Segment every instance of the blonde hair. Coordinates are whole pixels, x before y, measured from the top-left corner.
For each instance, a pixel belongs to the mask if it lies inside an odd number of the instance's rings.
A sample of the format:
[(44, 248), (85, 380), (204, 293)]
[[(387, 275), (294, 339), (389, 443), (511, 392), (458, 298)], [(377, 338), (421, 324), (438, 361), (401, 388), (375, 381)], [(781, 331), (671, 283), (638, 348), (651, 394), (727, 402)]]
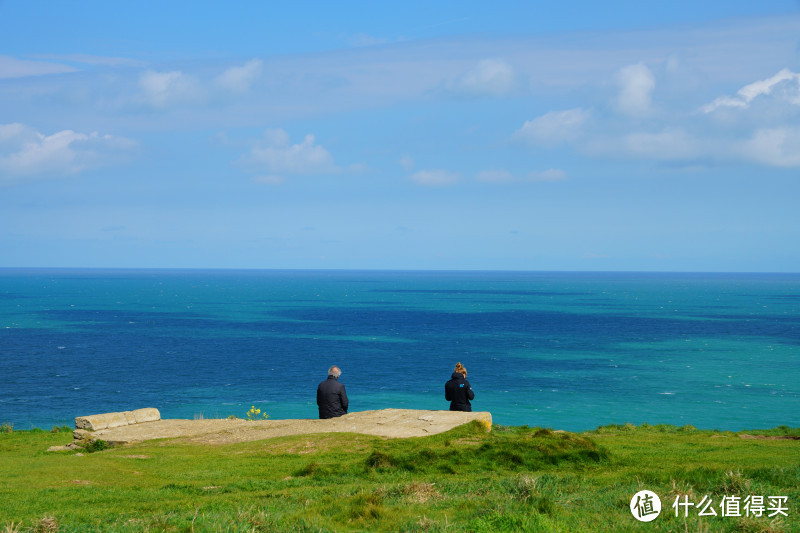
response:
[(461, 362), (457, 362), (455, 368), (455, 372), (457, 373), (461, 373), (466, 379), (467, 375), (467, 371), (465, 367), (463, 366)]

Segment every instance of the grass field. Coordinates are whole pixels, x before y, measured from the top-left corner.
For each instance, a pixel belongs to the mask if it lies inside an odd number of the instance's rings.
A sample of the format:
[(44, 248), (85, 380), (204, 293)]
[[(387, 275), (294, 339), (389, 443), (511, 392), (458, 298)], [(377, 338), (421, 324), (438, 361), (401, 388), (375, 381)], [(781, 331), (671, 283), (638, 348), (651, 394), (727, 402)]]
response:
[[(72, 441), (69, 431), (0, 431), (0, 532), (107, 531), (442, 531), (683, 531), (800, 532), (800, 440), (743, 440), (735, 434), (669, 426), (609, 426), (578, 435), (535, 428), (494, 426), (490, 434), (477, 422), (431, 437), (389, 440), (358, 434), (325, 434), (296, 436), (222, 446), (194, 445), (164, 440), (82, 454), (46, 451), (48, 447)], [(644, 488), (660, 496), (663, 506), (660, 516), (649, 524), (635, 520), (628, 506), (633, 495)], [(747, 516), (743, 504), (738, 516), (721, 516), (723, 496), (733, 503), (735, 497), (764, 496), (763, 516)], [(672, 506), (676, 498), (699, 504), (707, 495), (718, 516), (700, 516), (697, 507), (677, 516)], [(785, 510), (772, 516), (768, 496), (786, 496)], [(800, 429), (779, 428), (749, 434), (800, 435)]]

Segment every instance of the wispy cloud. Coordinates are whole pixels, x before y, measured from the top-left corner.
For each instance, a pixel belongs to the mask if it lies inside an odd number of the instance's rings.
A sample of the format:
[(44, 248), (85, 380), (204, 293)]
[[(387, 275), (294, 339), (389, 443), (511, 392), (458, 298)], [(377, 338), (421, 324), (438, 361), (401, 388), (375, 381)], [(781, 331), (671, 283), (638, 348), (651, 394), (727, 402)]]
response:
[(769, 95), (776, 89), (782, 86), (786, 88), (785, 98), (789, 103), (800, 106), (800, 75), (786, 68), (769, 78), (751, 83), (741, 88), (735, 96), (720, 96), (712, 102), (703, 106), (701, 110), (705, 113), (710, 113), (721, 108), (748, 108), (757, 97)]
[(10, 56), (0, 55), (0, 79), (18, 78), (32, 76), (38, 76), (50, 74), (61, 74), (77, 71), (74, 67), (57, 63), (38, 61), (20, 60)]
[(412, 157), (408, 155), (403, 155), (398, 162), (399, 165), (406, 170), (410, 170), (414, 168), (415, 163)]
[[(640, 62), (621, 69), (617, 76), (621, 91), (604, 107), (619, 110), (621, 114), (578, 108), (562, 111), (552, 111), (525, 122), (513, 136), (545, 150), (569, 146), (587, 157), (677, 163), (690, 167), (698, 165), (727, 164), (745, 162), (778, 167), (800, 167), (800, 129), (796, 125), (796, 117), (800, 110), (800, 75), (786, 68), (771, 77), (744, 85), (734, 97), (722, 96), (702, 107), (701, 114), (690, 108), (669, 113), (653, 111), (657, 104), (653, 102), (654, 77), (651, 70)], [(736, 113), (743, 113), (762, 99), (766, 102), (744, 120), (733, 120), (737, 115), (721, 120), (714, 118), (713, 112), (726, 108)], [(667, 110), (667, 102), (661, 104)]]
[(147, 64), (143, 61), (129, 58), (101, 56), (85, 54), (44, 54), (33, 56), (38, 58), (73, 63), (96, 66), (123, 67), (140, 67)]
[[(26, 90), (1, 95), (9, 107), (26, 98), (44, 111), (56, 109), (52, 103), (70, 101), (70, 106), (59, 111), (86, 117), (119, 110), (129, 119), (130, 104), (162, 110), (193, 107), (197, 110), (188, 119), (205, 127), (253, 127), (266, 123), (286, 123), (297, 118), (367, 109), (381, 109), (422, 99), (449, 99), (463, 94), (499, 97), (512, 94), (524, 96), (537, 113), (547, 110), (543, 106), (558, 102), (553, 109), (576, 108), (597, 110), (611, 109), (633, 114), (657, 110), (672, 114), (676, 105), (699, 109), (716, 84), (735, 84), (754, 79), (766, 68), (778, 70), (794, 60), (800, 17), (780, 17), (712, 24), (694, 28), (668, 28), (657, 31), (572, 34), (568, 36), (490, 37), (449, 37), (436, 40), (392, 42), (383, 46), (351, 47), (319, 54), (276, 55), (219, 67), (217, 59), (165, 65), (155, 64), (144, 73), (120, 68), (111, 75), (104, 69), (93, 69), (71, 85), (38, 79), (26, 80)], [(119, 59), (64, 54), (52, 57), (70, 64), (13, 61), (14, 65), (0, 63), (0, 76), (16, 76), (73, 71), (79, 61), (120, 67)], [(598, 106), (599, 99), (606, 99), (607, 107)], [(656, 101), (668, 95), (672, 101)], [(563, 104), (574, 96), (573, 105)], [(165, 112), (165, 120), (175, 118)]]
[(180, 71), (157, 72), (149, 69), (140, 75), (139, 84), (143, 101), (155, 107), (161, 108), (176, 104), (195, 103), (203, 98), (204, 91), (199, 82), (195, 78)]
[(591, 112), (580, 107), (563, 111), (552, 111), (528, 121), (515, 133), (515, 137), (535, 145), (552, 146), (574, 141), (581, 137), (591, 116)]
[(0, 176), (5, 176), (5, 181), (11, 181), (21, 178), (45, 175), (57, 176), (78, 173), (90, 167), (107, 165), (112, 163), (136, 146), (135, 142), (127, 138), (104, 135), (94, 132), (86, 134), (66, 129), (46, 136), (32, 128), (19, 123), (0, 125)]
[(311, 134), (306, 135), (300, 143), (292, 144), (288, 133), (281, 129), (266, 130), (263, 137), (255, 142), (249, 152), (242, 157), (241, 163), (252, 170), (268, 174), (259, 179), (263, 182), (272, 183), (278, 182), (287, 175), (298, 175), (329, 174), (339, 172), (340, 168), (336, 165), (332, 156), (325, 148), (315, 143), (315, 136)]
[(256, 79), (262, 72), (263, 62), (258, 59), (252, 59), (242, 66), (236, 66), (228, 69), (216, 78), (216, 83), (223, 88), (232, 92), (243, 93), (248, 91)]
[(453, 185), (460, 181), (460, 175), (456, 173), (440, 169), (434, 169), (432, 170), (421, 170), (411, 175), (410, 179), (416, 183), (423, 186), (430, 186), (439, 187)]
[(645, 115), (651, 112), (651, 97), (655, 84), (655, 79), (650, 69), (642, 63), (638, 63), (624, 67), (617, 73), (617, 80), (620, 87), (620, 92), (617, 99), (617, 108), (624, 113), (629, 115), (638, 116)]
[(800, 127), (785, 127), (781, 128), (767, 128), (758, 130), (746, 141), (742, 145), (742, 153), (747, 157), (753, 160), (767, 165), (779, 167), (800, 167)]
[(691, 161), (704, 156), (709, 156), (709, 143), (696, 138), (681, 128), (667, 127), (658, 131), (632, 131), (619, 136), (596, 137), (586, 145), (585, 152), (592, 154), (601, 154), (609, 156), (636, 159), (647, 159), (655, 161)]
[(483, 59), (475, 66), (458, 78), (455, 85), (458, 90), (470, 94), (500, 96), (508, 94), (514, 91), (518, 85), (517, 75), (512, 65), (502, 59)]

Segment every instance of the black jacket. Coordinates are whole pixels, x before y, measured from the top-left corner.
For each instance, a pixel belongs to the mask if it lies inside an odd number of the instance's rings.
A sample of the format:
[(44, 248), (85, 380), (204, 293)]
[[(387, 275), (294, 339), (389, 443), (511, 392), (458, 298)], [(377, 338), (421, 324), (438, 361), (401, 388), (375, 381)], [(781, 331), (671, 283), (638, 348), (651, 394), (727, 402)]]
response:
[(445, 399), (451, 402), (450, 411), (472, 411), (470, 402), (475, 396), (468, 381), (464, 377), (461, 373), (454, 372), (449, 380), (445, 385)]
[(338, 382), (337, 378), (333, 376), (328, 376), (327, 380), (320, 383), (317, 390), (317, 402), (319, 409), (319, 419), (326, 419), (341, 416), (347, 413), (348, 407), (348, 400), (344, 385)]

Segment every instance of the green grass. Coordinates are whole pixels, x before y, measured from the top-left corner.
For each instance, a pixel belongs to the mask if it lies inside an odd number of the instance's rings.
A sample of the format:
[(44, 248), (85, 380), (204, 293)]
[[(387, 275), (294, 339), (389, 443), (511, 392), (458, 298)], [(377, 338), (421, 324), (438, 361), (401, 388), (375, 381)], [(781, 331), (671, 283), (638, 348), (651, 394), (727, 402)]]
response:
[[(69, 431), (14, 431), (0, 433), (0, 532), (21, 531), (411, 531), (450, 532), (469, 531), (682, 531), (800, 532), (800, 440), (745, 440), (730, 432), (701, 431), (689, 426), (607, 426), (581, 435), (536, 428), (495, 426), (490, 434), (476, 423), (431, 437), (389, 440), (357, 434), (329, 434), (298, 436), (221, 446), (188, 444), (167, 440), (84, 453), (44, 451), (50, 446), (70, 442)], [(671, 504), (678, 495), (688, 495), (696, 501), (709, 494), (717, 506), (722, 495), (788, 495), (788, 518), (744, 517), (675, 517)], [(627, 509), (632, 495), (645, 488), (658, 493), (664, 506), (661, 516), (652, 523), (638, 523)], [(749, 434), (800, 435), (800, 428), (779, 428)]]

